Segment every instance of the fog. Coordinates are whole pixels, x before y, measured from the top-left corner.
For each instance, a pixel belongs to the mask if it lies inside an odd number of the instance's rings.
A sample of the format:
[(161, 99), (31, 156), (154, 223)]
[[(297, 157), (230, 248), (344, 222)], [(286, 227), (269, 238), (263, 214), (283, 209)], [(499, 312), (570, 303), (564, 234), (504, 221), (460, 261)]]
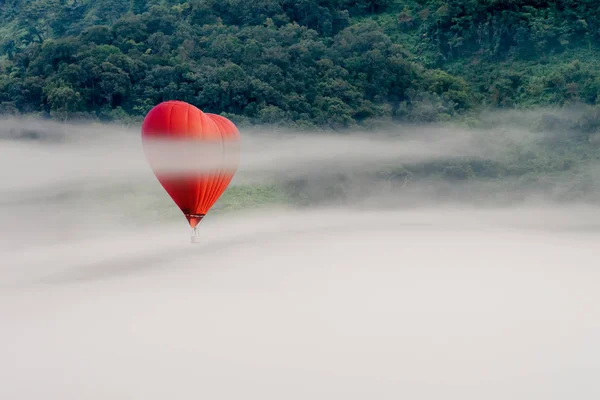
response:
[[(530, 142), (544, 134), (509, 124), (485, 131), (427, 126), (398, 128), (377, 134), (356, 132), (346, 135), (305, 134), (254, 129), (244, 129), (240, 166), (232, 186), (301, 179), (312, 183), (308, 205), (281, 204), (237, 211), (209, 213), (199, 227), (203, 243), (191, 244), (186, 221), (156, 181), (143, 155), (138, 127), (80, 124), (67, 126), (33, 120), (0, 120), (0, 167), (3, 171), (0, 195), (0, 399), (145, 399), (186, 398), (232, 399), (552, 399), (597, 399), (600, 395), (600, 338), (598, 245), (600, 237), (600, 212), (592, 201), (554, 202), (544, 192), (532, 193), (525, 183), (445, 182), (373, 182), (368, 173), (391, 165), (475, 157), (501, 161), (512, 146)], [(333, 201), (323, 203), (327, 187), (342, 174), (347, 189)], [(572, 175), (554, 175), (552, 192), (571, 187)], [(524, 201), (498, 204), (494, 186)], [(594, 180), (600, 176), (592, 162), (581, 167)], [(443, 184), (464, 195), (445, 198)]]

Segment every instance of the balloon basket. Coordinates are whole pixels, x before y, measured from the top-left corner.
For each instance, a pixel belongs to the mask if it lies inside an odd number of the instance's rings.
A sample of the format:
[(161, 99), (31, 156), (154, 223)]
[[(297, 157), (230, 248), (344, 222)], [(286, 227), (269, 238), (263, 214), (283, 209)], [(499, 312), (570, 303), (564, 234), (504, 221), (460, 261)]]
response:
[(200, 237), (196, 228), (194, 228), (191, 237), (191, 243), (200, 243)]

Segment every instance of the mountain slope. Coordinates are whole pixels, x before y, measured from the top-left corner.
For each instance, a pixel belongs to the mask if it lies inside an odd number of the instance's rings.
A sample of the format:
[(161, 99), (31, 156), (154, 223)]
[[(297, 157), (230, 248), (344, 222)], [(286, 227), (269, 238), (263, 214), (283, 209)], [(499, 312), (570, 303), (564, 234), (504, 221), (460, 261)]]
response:
[(59, 118), (91, 117), (103, 119), (139, 118), (158, 102), (174, 98), (188, 101), (208, 111), (226, 113), (240, 123), (283, 124), (296, 127), (341, 129), (383, 118), (404, 121), (444, 121), (482, 107), (523, 107), (539, 105), (596, 104), (600, 87), (600, 73), (597, 69), (600, 10), (593, 1), (500, 1), (454, 0), (449, 2), (433, 0), (413, 1), (383, 0), (263, 0), (255, 2), (236, 0), (97, 0), (14, 0), (1, 2), (2, 35), (0, 73), (0, 111), (7, 113), (38, 113)]

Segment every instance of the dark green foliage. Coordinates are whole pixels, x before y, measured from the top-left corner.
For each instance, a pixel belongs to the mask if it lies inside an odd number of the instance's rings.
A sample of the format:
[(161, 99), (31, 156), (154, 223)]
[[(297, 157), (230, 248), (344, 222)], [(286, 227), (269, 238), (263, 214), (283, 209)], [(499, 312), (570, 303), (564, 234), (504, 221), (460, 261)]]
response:
[(86, 114), (108, 119), (125, 114), (140, 117), (161, 100), (176, 99), (187, 101), (209, 112), (228, 113), (240, 121), (338, 129), (350, 127), (375, 117), (416, 118), (412, 111), (432, 102), (449, 115), (470, 107), (469, 89), (464, 81), (439, 71), (430, 73), (411, 61), (408, 52), (385, 33), (379, 25), (371, 21), (351, 24), (350, 17), (383, 12), (391, 3), (385, 0), (353, 2), (322, 0), (263, 0), (256, 2), (233, 0), (148, 1), (112, 0), (93, 1), (38, 0), (9, 2), (2, 6), (2, 20), (12, 26), (9, 37), (1, 43), (5, 61), (1, 64), (0, 99), (4, 111), (35, 112), (65, 118)]
[(595, 54), (600, 32), (600, 7), (590, 0), (558, 0), (547, 2), (535, 0), (359, 0), (222, 0), (8, 0), (0, 3), (0, 113), (37, 113), (62, 119), (86, 116), (104, 119), (139, 118), (160, 101), (175, 99), (185, 100), (207, 111), (228, 114), (237, 122), (275, 124), (311, 129), (317, 127), (336, 129), (370, 125), (374, 118), (410, 121), (447, 121), (477, 106), (510, 107), (577, 103), (595, 104), (598, 100), (600, 80)]
[(561, 52), (569, 47), (596, 42), (600, 39), (600, 4), (594, 0), (470, 0), (452, 0), (448, 1), (432, 1), (428, 8), (432, 12), (427, 19), (427, 29), (443, 57), (454, 58), (475, 53), (492, 56), (501, 59), (511, 56), (528, 59), (538, 58), (556, 52)]

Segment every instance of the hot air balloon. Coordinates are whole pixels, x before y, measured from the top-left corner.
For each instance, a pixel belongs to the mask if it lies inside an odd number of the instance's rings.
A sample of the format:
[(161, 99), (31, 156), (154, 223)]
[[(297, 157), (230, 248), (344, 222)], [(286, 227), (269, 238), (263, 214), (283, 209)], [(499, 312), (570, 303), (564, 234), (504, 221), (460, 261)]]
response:
[(239, 132), (236, 126), (227, 118), (215, 114), (205, 113), (196, 107), (183, 101), (167, 101), (159, 104), (149, 111), (142, 124), (142, 142), (146, 157), (157, 179), (184, 215), (193, 231), (192, 242), (199, 242), (197, 226), (226, 189), (231, 181), (237, 169), (239, 158)]

